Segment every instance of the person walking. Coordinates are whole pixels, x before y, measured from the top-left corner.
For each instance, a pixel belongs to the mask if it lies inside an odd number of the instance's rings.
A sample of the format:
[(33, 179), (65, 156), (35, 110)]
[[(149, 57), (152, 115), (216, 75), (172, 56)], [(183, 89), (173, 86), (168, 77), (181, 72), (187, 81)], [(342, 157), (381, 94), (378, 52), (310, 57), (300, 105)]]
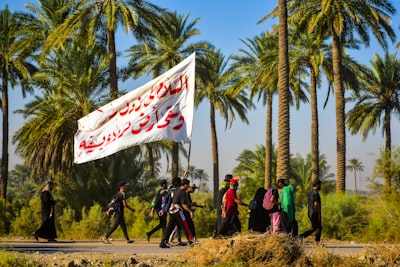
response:
[(108, 209), (105, 213), (106, 216), (109, 216), (113, 211), (114, 217), (114, 222), (113, 226), (109, 229), (103, 241), (106, 244), (110, 244), (109, 236), (116, 230), (118, 226), (120, 226), (122, 230), (127, 243), (133, 243), (133, 240), (129, 239), (128, 235), (125, 221), (124, 216), (124, 208), (130, 209), (130, 210), (134, 212), (136, 210), (131, 207), (127, 204), (126, 197), (125, 193), (129, 184), (126, 182), (120, 182), (119, 185), (119, 192), (113, 197), (115, 200), (116, 204), (116, 208), (113, 210), (112, 208), (108, 208)]
[(219, 231), (219, 236), (229, 236), (233, 234), (241, 232), (241, 225), (238, 215), (239, 217), (238, 205), (249, 206), (237, 197), (236, 192), (238, 189), (239, 184), (239, 180), (233, 177), (230, 181), (230, 187), (226, 193), (225, 197), (225, 201), (223, 201), (222, 212), (221, 216), (222, 218), (221, 227)]
[[(191, 194), (194, 193), (197, 188), (198, 188), (196, 184), (191, 183), (189, 186), (189, 187), (186, 192), (187, 201), (187, 205), (191, 208), (190, 209), (194, 210), (193, 207), (197, 207), (202, 208), (205, 206), (200, 205), (195, 202), (193, 202), (191, 198)], [(186, 219), (193, 238), (193, 241), (196, 241), (196, 235), (195, 228), (193, 220), (190, 216), (189, 212), (187, 210), (183, 210), (184, 214)]]
[(264, 196), (267, 190), (265, 188), (261, 187), (259, 188), (258, 188), (253, 199), (256, 201), (256, 208), (251, 210), (250, 209), (250, 214), (248, 224), (248, 230), (254, 232), (265, 233), (267, 229), (270, 225), (271, 224), (268, 212), (266, 209), (264, 209), (262, 205)]
[(177, 224), (181, 230), (183, 230), (188, 240), (189, 244), (193, 243), (193, 238), (186, 220), (186, 218), (183, 212), (183, 209), (189, 213), (190, 218), (194, 218), (194, 212), (187, 204), (186, 190), (189, 188), (190, 182), (188, 179), (184, 178), (181, 182), (181, 185), (179, 189), (175, 190), (171, 205), (168, 211), (170, 218), (166, 229), (163, 235), (162, 239), (160, 243), (160, 248), (170, 248), (170, 245), (168, 241), (171, 234)]
[(321, 210), (322, 206), (321, 199), (319, 193), (321, 189), (322, 182), (319, 180), (315, 180), (312, 184), (312, 189), (308, 194), (308, 216), (310, 220), (311, 224), (311, 228), (300, 235), (301, 238), (305, 238), (312, 234), (314, 232), (316, 232), (315, 240), (317, 244), (320, 244), (320, 242), (322, 231), (322, 221)]
[(265, 234), (278, 233), (281, 229), (281, 214), (280, 210), (279, 193), (278, 189), (282, 189), (285, 183), (284, 179), (278, 179), (277, 187), (274, 187), (268, 190), (272, 190), (271, 201), (273, 203), (273, 207), (269, 210), (268, 209), (270, 220), (271, 220), (272, 228), (271, 227), (267, 230)]
[(41, 193), (40, 197), (41, 201), (41, 209), (42, 223), (39, 229), (38, 228), (32, 235), (38, 242), (39, 238), (47, 239), (49, 243), (50, 242), (56, 242), (57, 235), (56, 233), (54, 215), (54, 208), (56, 201), (54, 200), (51, 192), (55, 188), (56, 184), (52, 181), (48, 181), (45, 186)]
[(230, 179), (232, 179), (234, 177), (230, 174), (226, 174), (224, 180), (222, 181), (220, 190), (218, 191), (217, 204), (216, 208), (217, 214), (216, 228), (214, 237), (218, 237), (220, 234), (220, 232), (222, 220), (221, 214), (222, 215), (222, 204), (223, 197), (229, 188), (230, 184)]
[(149, 243), (150, 241), (151, 235), (158, 231), (158, 230), (162, 229), (162, 233), (164, 232), (167, 224), (167, 213), (162, 212), (162, 207), (161, 209), (162, 201), (163, 197), (168, 193), (167, 186), (167, 180), (164, 179), (160, 181), (160, 188), (157, 192), (155, 198), (154, 203), (148, 215), (148, 217), (152, 219), (154, 217), (154, 213), (155, 211), (159, 219), (159, 224), (152, 229), (151, 231), (147, 232), (146, 233), (146, 238)]
[(289, 183), (287, 179), (284, 179), (284, 186), (282, 189), (280, 197), (281, 209), (281, 227), (282, 231), (295, 237), (296, 236), (298, 235), (298, 229), (297, 222), (295, 216), (295, 202), (294, 191), (295, 193), (294, 187), (290, 184)]

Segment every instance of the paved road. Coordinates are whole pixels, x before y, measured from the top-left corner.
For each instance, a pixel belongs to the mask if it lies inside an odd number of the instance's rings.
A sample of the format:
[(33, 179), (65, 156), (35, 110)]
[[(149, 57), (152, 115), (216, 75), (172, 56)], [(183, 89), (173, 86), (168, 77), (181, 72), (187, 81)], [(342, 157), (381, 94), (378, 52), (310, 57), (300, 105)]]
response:
[(9, 251), (16, 251), (24, 253), (32, 253), (36, 252), (46, 254), (61, 252), (65, 254), (70, 253), (84, 253), (89, 252), (126, 254), (129, 255), (133, 254), (148, 255), (154, 255), (152, 254), (163, 255), (178, 254), (183, 252), (188, 247), (174, 247), (170, 249), (163, 249), (159, 247), (157, 242), (136, 241), (132, 244), (128, 244), (123, 241), (113, 241), (112, 244), (105, 244), (100, 241), (61, 241), (53, 243), (29, 241), (0, 241), (0, 248)]
[[(49, 254), (59, 252), (66, 254), (71, 253), (84, 253), (88, 252), (107, 253), (114, 253), (132, 255), (132, 254), (143, 255), (170, 255), (183, 253), (188, 247), (173, 247), (170, 249), (165, 249), (159, 248), (158, 243), (155, 241), (149, 243), (145, 241), (136, 241), (132, 244), (128, 244), (122, 241), (113, 241), (112, 244), (105, 244), (100, 241), (62, 241), (54, 243), (27, 241), (20, 240), (22, 241), (0, 241), (0, 248), (9, 251), (17, 251), (23, 253), (36, 253)], [(327, 242), (325, 245), (325, 249), (329, 252), (341, 254), (356, 254), (366, 247), (364, 245), (356, 244)], [(306, 249), (312, 249), (312, 246), (306, 243)]]

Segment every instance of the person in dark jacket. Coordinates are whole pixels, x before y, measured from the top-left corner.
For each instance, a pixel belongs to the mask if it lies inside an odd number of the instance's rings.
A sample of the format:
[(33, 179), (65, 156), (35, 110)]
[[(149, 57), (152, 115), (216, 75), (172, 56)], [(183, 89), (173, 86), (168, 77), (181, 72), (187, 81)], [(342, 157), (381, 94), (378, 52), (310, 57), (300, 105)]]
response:
[[(109, 229), (103, 241), (106, 244), (110, 244), (109, 236), (116, 230), (119, 225), (120, 225), (127, 243), (134, 243), (132, 242), (134, 241), (129, 239), (126, 227), (126, 225), (124, 217), (124, 208), (130, 209), (134, 213), (135, 209), (129, 206), (126, 200), (126, 198), (125, 193), (129, 184), (126, 182), (120, 182), (119, 185), (119, 189), (117, 201), (118, 205), (118, 207), (114, 212), (114, 222), (113, 226)], [(111, 214), (112, 210), (110, 207), (105, 213), (106, 216), (109, 216)]]
[(265, 188), (261, 187), (256, 191), (254, 198), (253, 198), (256, 202), (256, 208), (252, 210), (250, 210), (250, 215), (248, 225), (248, 230), (261, 233), (265, 233), (267, 229), (270, 225), (270, 219), (268, 211), (264, 209), (262, 205), (264, 196), (267, 190)]
[(154, 212), (156, 212), (158, 217), (159, 217), (159, 224), (152, 229), (151, 231), (147, 232), (146, 233), (146, 238), (148, 242), (150, 242), (150, 238), (152, 234), (153, 234), (162, 228), (162, 232), (164, 232), (167, 224), (167, 213), (160, 212), (161, 210), (162, 200), (164, 196), (168, 193), (167, 190), (167, 180), (164, 179), (160, 181), (160, 188), (157, 192), (155, 199), (154, 207), (151, 208), (151, 210), (148, 215), (149, 219), (154, 217)]
[(223, 197), (228, 190), (230, 185), (230, 181), (233, 177), (233, 175), (231, 174), (226, 174), (224, 179), (222, 182), (220, 190), (218, 192), (217, 204), (216, 208), (217, 214), (216, 229), (214, 237), (216, 237), (220, 236), (220, 232), (222, 220), (221, 214), (222, 216), (222, 208), (221, 210), (222, 205)]
[(54, 217), (54, 207), (56, 203), (52, 196), (51, 192), (56, 186), (53, 181), (48, 181), (45, 186), (41, 193), (40, 200), (41, 198), (41, 207), (42, 223), (39, 229), (32, 233), (34, 237), (37, 241), (41, 238), (46, 239), (50, 242), (56, 242), (57, 235), (56, 233)]
[(321, 184), (322, 184), (320, 180), (315, 180), (312, 185), (314, 185), (313, 186), (312, 190), (308, 193), (308, 216), (310, 220), (311, 224), (311, 228), (300, 235), (302, 238), (306, 238), (314, 232), (316, 232), (316, 235), (315, 240), (318, 245), (320, 242), (322, 232), (322, 228), (321, 205), (321, 199), (319, 193), (321, 189)]

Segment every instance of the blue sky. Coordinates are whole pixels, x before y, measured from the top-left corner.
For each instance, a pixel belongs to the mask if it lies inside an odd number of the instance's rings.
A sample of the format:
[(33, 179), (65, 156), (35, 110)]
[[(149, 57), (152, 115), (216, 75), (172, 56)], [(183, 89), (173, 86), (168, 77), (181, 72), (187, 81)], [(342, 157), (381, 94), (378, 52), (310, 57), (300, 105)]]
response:
[[(189, 21), (200, 18), (197, 27), (203, 33), (197, 37), (193, 41), (203, 40), (211, 43), (221, 50), (227, 57), (232, 54), (237, 54), (238, 48), (245, 48), (241, 41), (255, 36), (266, 30), (270, 30), (274, 21), (267, 21), (260, 24), (256, 23), (277, 5), (277, 0), (273, 1), (249, 0), (245, 1), (235, 0), (204, 0), (200, 1), (180, 0), (157, 0), (152, 3), (182, 14), (190, 14)], [(233, 168), (237, 165), (236, 159), (244, 149), (254, 150), (257, 145), (265, 145), (265, 108), (257, 103), (257, 110), (248, 111), (249, 125), (243, 124), (239, 121), (234, 122), (232, 128), (225, 130), (225, 124), (222, 119), (218, 118), (218, 134), (220, 165), (220, 177), (232, 172)], [(205, 103), (195, 110), (190, 164), (205, 170), (209, 175), (211, 180), (212, 171), (211, 150), (208, 105)], [(385, 145), (380, 128), (374, 136), (370, 134), (364, 143), (361, 136), (347, 134), (347, 152), (346, 159), (357, 158), (364, 164), (365, 170), (359, 175), (357, 183), (359, 188), (366, 188), (365, 178), (372, 174), (375, 159), (379, 156), (379, 149)], [(326, 157), (332, 173), (336, 173), (335, 106), (333, 96), (324, 110), (322, 106), (326, 96), (326, 87), (319, 89), (320, 150)], [(291, 109), (291, 154), (300, 154), (304, 157), (311, 151), (310, 138), (311, 134), (310, 111), (309, 105), (303, 104), (299, 110)], [(22, 100), (22, 95), (19, 89), (15, 88), (10, 94), (10, 113), (13, 117), (10, 121), (11, 134), (23, 124), (22, 117), (11, 113), (15, 110), (21, 108), (29, 99)], [(374, 53), (384, 54), (373, 38), (370, 47), (355, 51), (350, 51), (350, 55), (360, 62), (368, 65)], [(11, 10), (23, 11), (25, 2), (37, 4), (36, 0), (1, 0), (0, 5), (2, 10), (7, 4)], [(399, 118), (392, 117), (392, 145), (400, 145), (400, 127)], [(117, 37), (124, 41), (116, 43), (119, 52), (134, 44), (131, 38), (121, 33)], [(128, 81), (120, 85), (121, 90), (129, 91), (138, 87), (144, 83), (143, 79), (136, 81)], [(273, 131), (273, 143), (277, 144), (277, 113), (276, 104), (274, 108)], [(10, 146), (10, 168), (21, 161), (13, 153), (14, 147)], [(400, 17), (398, 13), (393, 19), (393, 27), (400, 36), (399, 27)], [(349, 189), (354, 188), (353, 174), (348, 172), (346, 182)], [(400, 12), (400, 1), (393, 0), (395, 6)], [(117, 63), (123, 64), (127, 60), (121, 57)], [(188, 163), (183, 160), (184, 167)], [(389, 52), (395, 52), (392, 48)]]

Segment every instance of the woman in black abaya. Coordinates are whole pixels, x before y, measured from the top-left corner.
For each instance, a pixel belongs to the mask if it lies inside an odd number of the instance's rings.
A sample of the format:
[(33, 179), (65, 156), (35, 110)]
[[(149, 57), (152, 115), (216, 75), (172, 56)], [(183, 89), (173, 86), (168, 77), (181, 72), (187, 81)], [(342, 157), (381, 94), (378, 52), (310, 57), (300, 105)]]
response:
[(39, 237), (40, 238), (46, 239), (50, 242), (55, 242), (57, 237), (55, 226), (54, 217), (54, 207), (56, 203), (53, 198), (51, 192), (54, 189), (55, 185), (52, 181), (48, 181), (41, 193), (41, 206), (42, 224), (39, 229), (38, 229), (32, 234), (37, 241)]

